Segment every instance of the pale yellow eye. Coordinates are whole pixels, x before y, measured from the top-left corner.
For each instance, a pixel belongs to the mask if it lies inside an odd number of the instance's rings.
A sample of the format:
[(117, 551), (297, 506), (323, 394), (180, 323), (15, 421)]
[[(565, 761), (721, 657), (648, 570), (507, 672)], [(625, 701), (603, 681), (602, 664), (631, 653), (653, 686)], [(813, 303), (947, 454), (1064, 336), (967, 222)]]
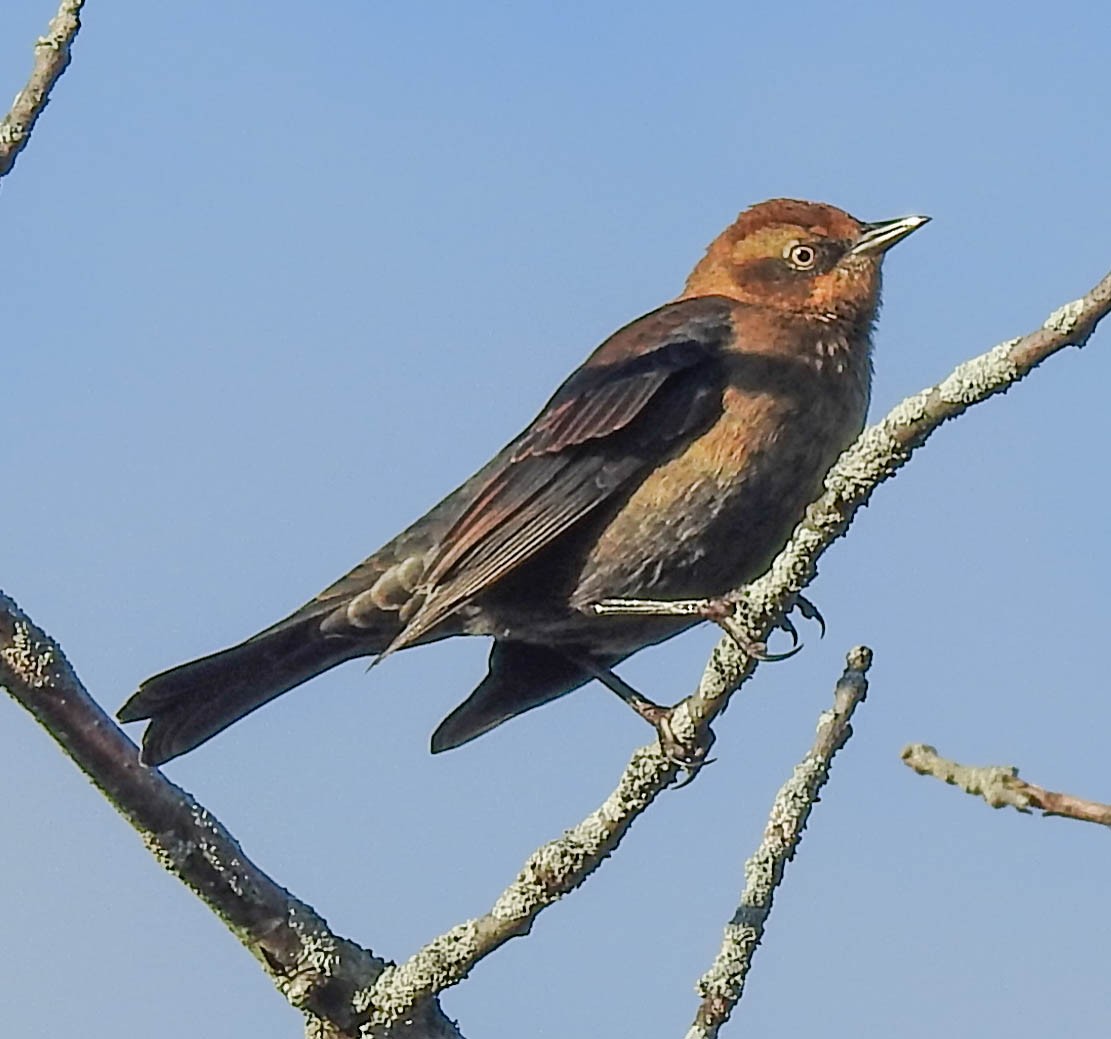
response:
[(791, 242), (785, 250), (784, 255), (789, 264), (798, 270), (804, 271), (813, 268), (817, 259), (817, 253), (814, 247), (798, 242)]

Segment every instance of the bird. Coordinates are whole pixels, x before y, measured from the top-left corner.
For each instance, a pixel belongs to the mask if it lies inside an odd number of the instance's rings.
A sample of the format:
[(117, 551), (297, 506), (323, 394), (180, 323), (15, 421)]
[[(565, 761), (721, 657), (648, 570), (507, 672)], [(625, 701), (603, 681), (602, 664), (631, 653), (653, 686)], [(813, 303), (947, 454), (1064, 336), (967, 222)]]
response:
[(881, 265), (887, 250), (929, 221), (922, 215), (866, 223), (829, 204), (777, 197), (750, 207), (712, 241), (676, 298), (615, 331), (567, 378), (528, 426), (479, 471), (391, 541), (287, 617), (236, 645), (145, 679), (117, 713), (122, 722), (148, 720), (139, 758), (155, 767), (195, 748), (272, 699), (351, 658), (377, 657), (458, 635), (492, 637), (487, 674), (469, 696), (443, 720), (430, 739), (433, 753), (462, 745), (516, 716), (600, 678), (665, 735), (666, 712), (623, 682), (613, 669), (628, 657), (697, 623), (688, 616), (600, 616), (596, 604), (616, 597), (665, 600), (721, 597), (759, 577), (786, 542), (835, 460), (862, 430), (870, 398), (873, 332), (880, 302)]

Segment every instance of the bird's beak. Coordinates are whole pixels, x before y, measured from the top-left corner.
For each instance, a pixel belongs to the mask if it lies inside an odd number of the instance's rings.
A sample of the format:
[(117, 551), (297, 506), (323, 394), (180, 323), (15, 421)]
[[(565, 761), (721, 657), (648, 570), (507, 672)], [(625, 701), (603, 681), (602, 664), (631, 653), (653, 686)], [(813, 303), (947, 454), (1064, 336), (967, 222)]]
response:
[(861, 236), (848, 255), (856, 256), (881, 254), (925, 224), (929, 222), (930, 217), (918, 215), (887, 221), (865, 224)]

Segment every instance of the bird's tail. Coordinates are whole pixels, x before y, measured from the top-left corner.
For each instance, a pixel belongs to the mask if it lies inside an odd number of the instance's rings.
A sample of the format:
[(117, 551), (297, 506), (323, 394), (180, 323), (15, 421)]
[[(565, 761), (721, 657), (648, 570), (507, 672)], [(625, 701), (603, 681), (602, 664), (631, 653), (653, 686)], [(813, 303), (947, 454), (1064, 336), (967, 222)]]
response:
[(319, 630), (320, 616), (299, 617), (294, 616), (238, 645), (157, 674), (143, 682), (137, 692), (119, 709), (117, 716), (123, 722), (151, 719), (142, 739), (141, 761), (149, 765), (159, 765), (198, 746), (241, 718), (290, 689), (343, 661), (375, 651), (366, 642), (325, 636)]
[(591, 680), (590, 673), (558, 651), (540, 645), (496, 640), (491, 649), (488, 674), (467, 700), (448, 715), (433, 734), (431, 742), (432, 753), (437, 753), (460, 746), (519, 714), (571, 692)]

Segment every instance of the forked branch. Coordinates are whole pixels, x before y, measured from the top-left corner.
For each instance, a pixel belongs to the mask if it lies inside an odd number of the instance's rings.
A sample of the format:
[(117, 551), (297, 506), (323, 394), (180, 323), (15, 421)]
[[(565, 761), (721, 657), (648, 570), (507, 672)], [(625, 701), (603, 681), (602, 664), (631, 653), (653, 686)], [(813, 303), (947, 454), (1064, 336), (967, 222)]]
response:
[[(411, 1018), (430, 997), (463, 979), (480, 959), (515, 936), (528, 932), (539, 913), (576, 887), (614, 851), (631, 825), (675, 777), (676, 767), (654, 744), (636, 751), (611, 795), (580, 824), (535, 852), (485, 916), (457, 926), (400, 965), (392, 966), (334, 935), (303, 905), (290, 898), (291, 911), (281, 909), (286, 893), (245, 858), (204, 809), (155, 773), (138, 767), (133, 745), (84, 693), (59, 709), (67, 690), (81, 688), (58, 649), (31, 626), (10, 600), (0, 600), (0, 678), (129, 819), (141, 826), (153, 850), (175, 871), (192, 862), (215, 887), (180, 874), (229, 924), (241, 939), (246, 934), (291, 1000), (319, 1015), (359, 1024), (364, 1035), (375, 1035)], [(842, 535), (875, 488), (899, 470), (935, 429), (977, 403), (1005, 391), (1048, 357), (1070, 345), (1082, 345), (1111, 307), (1111, 274), (1085, 296), (1056, 310), (1039, 330), (1001, 344), (961, 366), (939, 384), (904, 401), (864, 433), (840, 458), (825, 480), (825, 490), (766, 574), (744, 590), (735, 623), (751, 645), (764, 642), (779, 616), (814, 577), (820, 554)], [(710, 724), (756, 664), (726, 637), (715, 648), (695, 693), (682, 704), (672, 720), (680, 738)], [(320, 992), (347, 1005), (343, 1011), (319, 1005)], [(238, 892), (239, 879), (238, 868), (251, 883)], [(215, 863), (207, 859), (212, 847), (220, 850)], [(40, 673), (48, 678), (47, 687), (35, 684)]]

